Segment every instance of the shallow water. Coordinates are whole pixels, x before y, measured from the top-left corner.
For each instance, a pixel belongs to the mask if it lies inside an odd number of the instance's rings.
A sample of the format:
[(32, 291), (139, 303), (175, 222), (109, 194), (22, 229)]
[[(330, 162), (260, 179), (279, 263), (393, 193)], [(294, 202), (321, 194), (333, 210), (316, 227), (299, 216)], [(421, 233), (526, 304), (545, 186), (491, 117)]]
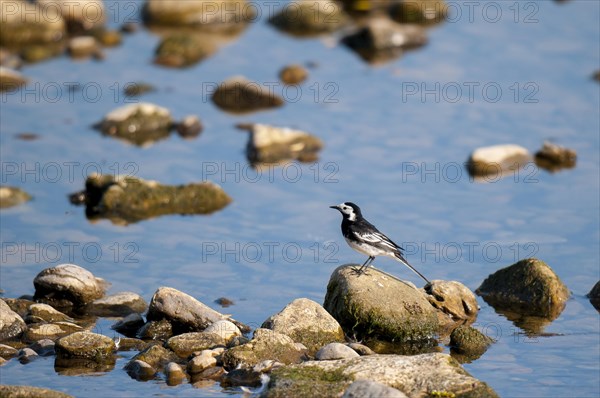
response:
[[(297, 297), (307, 297), (322, 303), (329, 275), (337, 265), (365, 260), (346, 246), (339, 231), (340, 216), (327, 206), (350, 200), (360, 205), (370, 221), (407, 249), (407, 258), (429, 278), (458, 280), (474, 290), (491, 272), (532, 255), (547, 262), (574, 293), (560, 317), (544, 328), (548, 337), (530, 337), (482, 301), (477, 326), (499, 341), (465, 369), (492, 386), (502, 397), (595, 396), (600, 395), (600, 323), (598, 313), (584, 296), (599, 278), (600, 193), (600, 88), (589, 76), (599, 67), (600, 3), (594, 1), (544, 2), (474, 2), (471, 15), (465, 3), (453, 3), (462, 14), (430, 30), (430, 44), (377, 68), (366, 64), (331, 37), (296, 39), (267, 26), (264, 16), (210, 58), (184, 71), (162, 68), (150, 64), (159, 37), (145, 30), (126, 37), (122, 46), (106, 50), (105, 61), (73, 61), (64, 57), (24, 68), (30, 85), (15, 94), (2, 95), (0, 113), (2, 184), (22, 186), (35, 200), (1, 212), (2, 257), (0, 275), (5, 298), (33, 293), (32, 279), (44, 268), (66, 262), (78, 264), (112, 283), (109, 292), (135, 291), (148, 300), (159, 286), (172, 286), (254, 327)], [(83, 189), (85, 175), (95, 171), (129, 174), (174, 185), (207, 179), (221, 184), (234, 201), (223, 210), (208, 216), (167, 216), (126, 226), (86, 221), (83, 209), (70, 205), (67, 194)], [(187, 141), (174, 135), (145, 149), (104, 137), (90, 127), (106, 113), (125, 102), (121, 87), (132, 81), (150, 82), (159, 89), (140, 98), (169, 108), (176, 119), (196, 113), (206, 126), (200, 138)], [(109, 389), (119, 396), (162, 395), (226, 396), (241, 390), (225, 391), (217, 385), (196, 390), (189, 385), (168, 388), (162, 381), (135, 382), (121, 368), (132, 353), (124, 353), (111, 373), (74, 377), (56, 375), (51, 357), (24, 366), (13, 360), (0, 368), (1, 383), (43, 386), (82, 396), (104, 396)], [(299, 95), (274, 86), (290, 100), (283, 108), (238, 117), (219, 110), (206, 98), (210, 86), (238, 73), (258, 82), (276, 82), (279, 69), (288, 63), (316, 62)], [(484, 183), (471, 181), (462, 165), (475, 147), (514, 142), (535, 152), (546, 139), (578, 150), (577, 168), (551, 174), (532, 165), (501, 180)], [(318, 135), (326, 143), (318, 162), (269, 169), (258, 174), (250, 169), (244, 153), (247, 135), (233, 126), (241, 122), (258, 122), (298, 128)], [(110, 25), (118, 26), (139, 3), (120, 3), (107, 1)], [(420, 284), (408, 270), (389, 259), (380, 259), (375, 266)], [(112, 337), (111, 320), (100, 320), (96, 330)], [(23, 131), (40, 134), (39, 141), (23, 141), (14, 137)], [(212, 302), (223, 295), (236, 303), (225, 310)], [(83, 89), (69, 95), (67, 82), (78, 82)]]

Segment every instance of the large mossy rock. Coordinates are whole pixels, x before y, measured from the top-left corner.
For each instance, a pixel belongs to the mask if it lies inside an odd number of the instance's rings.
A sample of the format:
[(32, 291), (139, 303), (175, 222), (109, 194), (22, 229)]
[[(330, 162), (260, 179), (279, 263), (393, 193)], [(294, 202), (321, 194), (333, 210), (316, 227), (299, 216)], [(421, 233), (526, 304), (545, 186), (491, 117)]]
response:
[(400, 342), (414, 342), (433, 339), (438, 330), (438, 320), (435, 308), (428, 301), (424, 294), (412, 284), (390, 277), (377, 269), (369, 269), (367, 274), (357, 274), (352, 265), (345, 265), (337, 268), (333, 273), (328, 284), (324, 307), (340, 324), (347, 335), (354, 336), (358, 339), (375, 339)]
[(489, 304), (497, 310), (511, 312), (523, 315), (555, 319), (562, 311), (570, 295), (569, 289), (546, 263), (538, 259), (530, 258), (520, 261), (510, 266), (497, 271), (486, 278), (476, 291)]

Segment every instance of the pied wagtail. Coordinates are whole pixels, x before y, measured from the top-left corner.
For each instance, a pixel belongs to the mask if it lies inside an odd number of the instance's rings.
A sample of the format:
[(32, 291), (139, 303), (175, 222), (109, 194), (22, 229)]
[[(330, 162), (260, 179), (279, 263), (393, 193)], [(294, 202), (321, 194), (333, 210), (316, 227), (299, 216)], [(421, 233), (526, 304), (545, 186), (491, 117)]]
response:
[(429, 284), (431, 282), (412, 266), (407, 261), (403, 256), (403, 248), (396, 244), (363, 217), (360, 209), (356, 204), (349, 202), (345, 202), (339, 205), (329, 207), (340, 211), (343, 217), (341, 228), (343, 236), (350, 247), (359, 252), (369, 256), (363, 265), (359, 268), (358, 273), (362, 273), (372, 262), (376, 256), (389, 256), (401, 262), (417, 274)]

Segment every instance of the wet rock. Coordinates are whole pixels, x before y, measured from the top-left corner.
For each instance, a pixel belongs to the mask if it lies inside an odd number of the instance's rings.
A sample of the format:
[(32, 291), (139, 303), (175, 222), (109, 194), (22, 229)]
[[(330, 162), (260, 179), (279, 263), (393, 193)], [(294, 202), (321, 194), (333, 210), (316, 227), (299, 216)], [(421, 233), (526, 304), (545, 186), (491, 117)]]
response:
[(360, 355), (374, 355), (375, 353), (372, 349), (365, 345), (358, 343), (348, 343), (350, 344), (346, 344)]
[(232, 322), (244, 333), (250, 331), (249, 327), (229, 317), (214, 310), (187, 294), (172, 288), (166, 287), (160, 287), (153, 296), (150, 305), (147, 316), (148, 320), (156, 320), (165, 318), (171, 321), (177, 333), (192, 331), (202, 331), (213, 323), (223, 319), (227, 319)]
[(180, 384), (187, 379), (187, 377), (182, 367), (178, 364), (174, 362), (169, 362), (165, 367), (165, 374), (167, 385), (171, 386), (175, 386)]
[(295, 65), (290, 65), (283, 68), (279, 73), (279, 77), (282, 82), (289, 85), (296, 85), (301, 83), (308, 78), (308, 72), (303, 66), (294, 64)]
[(154, 62), (159, 65), (178, 68), (191, 66), (215, 53), (217, 49), (216, 44), (212, 41), (205, 40), (201, 37), (188, 33), (186, 34), (174, 34), (167, 37), (162, 40), (156, 49)]
[(127, 363), (124, 368), (130, 377), (136, 380), (152, 380), (157, 372), (152, 366), (145, 362), (140, 360), (135, 360), (133, 359)]
[(135, 355), (131, 360), (139, 360), (144, 362), (150, 365), (153, 369), (158, 370), (163, 368), (167, 364), (171, 362), (177, 362), (178, 360), (177, 356), (171, 351), (159, 345), (153, 345)]
[(29, 348), (24, 348), (20, 350), (19, 351), (17, 355), (20, 363), (24, 364), (28, 363), (39, 357), (39, 356), (33, 349)]
[(235, 32), (244, 28), (247, 22), (252, 21), (256, 15), (256, 8), (248, 3), (246, 0), (196, 0), (181, 2), (174, 2), (170, 0), (148, 0), (145, 7), (144, 12), (145, 21), (151, 25), (162, 25), (179, 27), (186, 26), (191, 26), (209, 31), (226, 32)]
[(349, 22), (349, 18), (344, 12), (342, 7), (337, 3), (333, 1), (325, 0), (313, 1), (315, 0), (298, 0), (289, 3), (279, 12), (269, 19), (269, 23), (280, 30), (293, 35), (302, 36), (312, 36), (332, 32), (342, 27)]
[(133, 97), (138, 96), (151, 92), (156, 91), (156, 88), (151, 84), (143, 82), (133, 82), (125, 85), (124, 88), (124, 94), (129, 97)]
[(19, 205), (31, 200), (31, 196), (24, 191), (19, 188), (15, 187), (5, 186), (0, 186), (0, 209), (7, 208)]
[(391, 7), (390, 12), (391, 17), (398, 22), (403, 23), (411, 23), (429, 25), (439, 23), (445, 20), (448, 14), (448, 6), (444, 0), (403, 0), (396, 3)]
[(456, 281), (447, 281), (435, 280), (423, 290), (429, 303), (438, 310), (438, 318), (440, 325), (440, 331), (447, 336), (457, 324), (470, 324), (474, 322), (478, 314), (479, 308), (475, 294), (469, 289), (461, 283)]
[(506, 310), (526, 315), (555, 319), (563, 310), (570, 293), (566, 286), (546, 263), (538, 259), (530, 258), (520, 261), (510, 266), (497, 271), (486, 278), (476, 291), (485, 301), (497, 310)]
[(229, 372), (222, 377), (221, 384), (224, 387), (249, 386), (247, 387), (260, 387), (262, 383), (261, 380), (261, 374), (263, 373), (247, 368), (240, 368), (238, 369), (234, 369)]
[(323, 145), (322, 141), (317, 137), (303, 131), (277, 127), (261, 124), (251, 124), (249, 125), (238, 125), (238, 128), (249, 130), (250, 135), (246, 151), (247, 157), (250, 162), (256, 165), (263, 163), (275, 163), (288, 160), (297, 160), (307, 162), (318, 160), (318, 152), (322, 149)]
[(194, 115), (188, 115), (182, 119), (182, 121), (177, 124), (176, 129), (181, 138), (187, 139), (194, 138), (200, 135), (203, 129), (203, 125), (198, 117)]
[(112, 329), (126, 336), (131, 337), (135, 337), (139, 329), (144, 326), (145, 322), (141, 315), (137, 313), (133, 313), (128, 315), (111, 326), (111, 330)]
[(214, 333), (220, 336), (226, 343), (230, 341), (237, 336), (241, 336), (242, 334), (238, 327), (233, 323), (227, 320), (223, 319), (215, 322), (209, 326), (204, 330), (204, 333)]
[(324, 303), (324, 307), (340, 324), (347, 335), (354, 336), (359, 339), (379, 339), (389, 341), (406, 342), (432, 339), (438, 329), (438, 321), (436, 311), (429, 303), (423, 294), (413, 285), (403, 281), (393, 279), (376, 269), (369, 270), (368, 275), (357, 275), (353, 265), (343, 265), (334, 270), (329, 282)]
[(17, 337), (19, 337), (23, 332), (27, 330), (27, 326), (21, 317), (15, 312), (2, 300), (0, 300), (0, 341)]
[(0, 357), (5, 359), (9, 359), (16, 356), (18, 352), (18, 350), (10, 346), (4, 344), (0, 344)]
[(517, 170), (521, 168), (526, 164), (532, 160), (528, 150), (518, 145), (510, 144), (498, 145), (478, 148), (471, 154), (467, 164), (467, 169), (472, 176), (479, 177), (491, 176), (495, 177), (502, 176), (505, 172)]
[(150, 181), (128, 176), (119, 176), (93, 174), (87, 178), (85, 191), (86, 215), (90, 220), (105, 218), (116, 224), (124, 225), (167, 214), (209, 214), (225, 207), (230, 203), (231, 199), (220, 186), (210, 182), (192, 183), (178, 186), (162, 185), (155, 181)]
[(44, 339), (37, 341), (29, 346), (29, 348), (35, 351), (38, 355), (43, 357), (55, 355), (55, 341), (48, 339)]
[(26, 46), (31, 45), (50, 45), (59, 43), (65, 37), (65, 22), (55, 8), (42, 9), (39, 5), (24, 1), (2, 2), (1, 16), (3, 28), (0, 37), (0, 46), (12, 49), (21, 49)]
[(118, 351), (142, 351), (153, 345), (153, 342), (147, 342), (141, 339), (124, 337), (122, 338), (117, 338), (115, 343), (116, 343)]
[(261, 327), (289, 336), (293, 341), (303, 343), (308, 349), (312, 355), (324, 345), (333, 342), (344, 342), (344, 334), (342, 329), (338, 322), (319, 304), (311, 300), (304, 298), (300, 298), (293, 301), (278, 313), (270, 317), (263, 323)]
[(368, 20), (363, 27), (356, 32), (347, 36), (342, 39), (342, 43), (354, 51), (362, 58), (366, 61), (374, 63), (387, 61), (398, 57), (405, 50), (416, 48), (425, 45), (428, 41), (426, 31), (421, 27), (417, 25), (401, 25), (385, 17), (376, 17)]
[(154, 104), (141, 102), (122, 106), (106, 114), (102, 120), (94, 126), (105, 135), (117, 138), (138, 146), (146, 146), (154, 142), (168, 137), (173, 126), (173, 122), (169, 110)]
[(210, 350), (204, 350), (200, 352), (200, 354), (195, 356), (188, 362), (187, 366), (187, 370), (189, 374), (193, 375), (201, 372), (210, 367), (216, 366), (217, 362), (216, 358), (215, 358)]
[[(13, 92), (17, 90), (21, 86), (27, 83), (27, 79), (20, 73), (16, 71), (0, 65), (0, 92), (6, 91)], [(4, 205), (4, 197), (8, 192), (0, 191), (0, 207), (9, 207)], [(0, 190), (11, 189), (16, 190), (19, 188), (7, 187), (0, 187)], [(19, 190), (20, 192), (24, 192)]]
[(28, 315), (29, 311), (29, 307), (36, 303), (31, 300), (20, 298), (4, 298), (0, 300), (2, 300), (15, 312), (24, 319)]
[(222, 360), (225, 368), (229, 369), (233, 369), (239, 366), (253, 366), (265, 360), (276, 360), (285, 364), (298, 363), (305, 357), (305, 351), (298, 348), (292, 339), (285, 335), (268, 329), (259, 328), (254, 331), (254, 335), (252, 340), (246, 344), (231, 348), (222, 355)]
[(218, 366), (208, 368), (197, 374), (193, 375), (193, 380), (197, 381), (198, 380), (206, 379), (218, 381), (221, 381), (227, 372), (223, 369), (225, 368)]
[(441, 396), (497, 397), (496, 393), (487, 385), (471, 376), (454, 360), (448, 354), (438, 353), (411, 356), (393, 355), (372, 355), (332, 361), (308, 361), (301, 364), (283, 367), (272, 371), (267, 391), (262, 396), (267, 397), (300, 396), (339, 397), (353, 381), (365, 379), (380, 383), (399, 390), (410, 397)]
[(116, 357), (114, 356), (106, 358), (99, 362), (93, 359), (79, 358), (66, 358), (59, 356), (55, 356), (54, 369), (57, 374), (65, 376), (73, 376), (92, 375), (96, 376), (100, 373), (108, 373), (114, 369), (116, 362)]
[(565, 168), (569, 169), (575, 167), (577, 158), (577, 152), (574, 150), (557, 145), (550, 142), (544, 142), (543, 146), (535, 155), (535, 162), (537, 166), (551, 172), (554, 172)]
[(234, 302), (231, 300), (225, 297), (221, 297), (215, 300), (214, 301), (214, 302), (224, 308), (226, 308), (232, 305), (234, 305)]
[(251, 81), (242, 76), (234, 76), (221, 83), (214, 92), (212, 96), (212, 100), (217, 106), (223, 110), (235, 113), (246, 113), (261, 110), (279, 107), (283, 105), (285, 101), (270, 88)]
[(598, 281), (591, 290), (588, 294), (587, 296), (594, 307), (599, 311), (600, 311), (600, 281)]
[(145, 312), (148, 306), (145, 300), (138, 294), (131, 292), (121, 292), (98, 299), (89, 304), (88, 307), (87, 312), (94, 315), (106, 317), (113, 316), (124, 316), (133, 313), (141, 313)]
[(315, 359), (320, 360), (328, 360), (347, 359), (357, 357), (360, 355), (351, 348), (346, 345), (339, 343), (329, 343), (316, 352)]
[(162, 319), (157, 321), (150, 321), (143, 325), (137, 332), (137, 336), (142, 339), (147, 340), (149, 339), (154, 340), (167, 341), (173, 334), (173, 329), (172, 325), (170, 321), (166, 319)]
[(56, 322), (54, 323), (41, 323), (31, 324), (23, 336), (24, 340), (33, 342), (45, 339), (55, 340), (73, 333), (83, 331), (82, 327), (76, 324), (69, 322)]
[(44, 388), (28, 386), (10, 385), (0, 385), (0, 395), (4, 398), (35, 398), (39, 397), (50, 398), (74, 398), (71, 395), (54, 390)]
[(393, 398), (408, 398), (404, 393), (397, 389), (388, 386), (382, 383), (369, 380), (358, 380), (349, 385), (342, 396), (342, 398), (365, 398), (370, 397)]
[(41, 303), (38, 303), (30, 305), (26, 319), (36, 318), (37, 323), (41, 320), (48, 323), (57, 322), (71, 322), (74, 320), (62, 312), (55, 309), (49, 305)]
[(68, 51), (72, 58), (87, 58), (92, 56), (99, 50), (98, 44), (95, 38), (91, 36), (79, 36), (70, 39), (68, 43)]
[(221, 336), (215, 333), (197, 332), (192, 332), (188, 333), (185, 333), (172, 337), (167, 341), (166, 346), (178, 356), (182, 358), (187, 358), (194, 352), (210, 349), (221, 346), (225, 346), (226, 342)]
[(63, 299), (68, 303), (72, 303), (75, 307), (83, 306), (94, 300), (103, 296), (106, 288), (106, 282), (100, 278), (96, 278), (92, 273), (83, 268), (73, 264), (62, 264), (57, 266), (44, 269), (35, 277), (33, 282), (35, 289), (34, 299), (38, 300), (42, 300), (49, 303), (54, 307), (62, 307), (64, 304)]
[(450, 338), (451, 352), (454, 358), (462, 363), (474, 361), (483, 355), (490, 345), (494, 343), (493, 339), (485, 335), (475, 328), (464, 325), (458, 327), (452, 331)]
[(68, 0), (37, 0), (37, 3), (47, 11), (54, 10), (59, 10), (60, 14), (66, 22), (69, 32), (74, 33), (79, 33), (88, 31), (92, 29), (102, 27), (106, 21), (106, 17), (107, 13), (102, 0), (79, 0), (75, 2)]
[(55, 348), (57, 355), (63, 358), (80, 358), (92, 360), (97, 362), (101, 362), (113, 357), (113, 353), (117, 350), (114, 341), (109, 337), (94, 333), (86, 332), (76, 332), (57, 340)]

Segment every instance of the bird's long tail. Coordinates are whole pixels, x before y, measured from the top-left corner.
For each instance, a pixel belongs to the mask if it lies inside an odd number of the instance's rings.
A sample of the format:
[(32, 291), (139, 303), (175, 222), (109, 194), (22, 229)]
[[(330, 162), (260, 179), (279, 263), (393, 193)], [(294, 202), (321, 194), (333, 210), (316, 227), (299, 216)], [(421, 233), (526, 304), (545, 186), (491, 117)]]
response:
[(397, 259), (409, 268), (418, 275), (429, 284), (431, 284), (431, 282), (411, 265), (408, 262), (403, 256), (401, 252), (397, 250), (395, 254), (394, 254)]

